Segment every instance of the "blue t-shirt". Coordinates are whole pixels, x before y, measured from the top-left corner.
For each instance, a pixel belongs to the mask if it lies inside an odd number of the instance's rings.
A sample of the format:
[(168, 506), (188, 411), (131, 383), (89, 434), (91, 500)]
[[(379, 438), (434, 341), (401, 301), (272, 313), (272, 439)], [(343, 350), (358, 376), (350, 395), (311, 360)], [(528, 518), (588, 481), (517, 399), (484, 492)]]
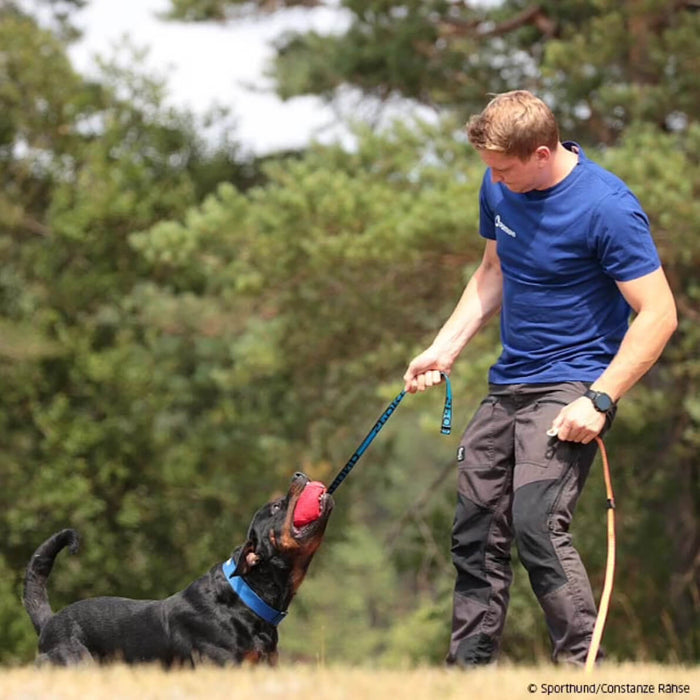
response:
[(497, 384), (579, 381), (592, 382), (598, 378), (617, 352), (628, 326), (631, 310), (615, 283), (633, 280), (652, 272), (661, 266), (650, 232), (649, 222), (639, 202), (622, 180), (588, 159), (577, 144), (569, 142), (563, 145), (570, 150), (578, 149), (579, 163), (567, 177), (552, 188), (516, 194), (500, 183), (492, 184), (490, 169), (486, 171), (480, 191), (480, 232), (483, 237), (496, 241), (503, 277), (503, 300), (501, 312), (502, 353), (488, 375), (490, 382)]

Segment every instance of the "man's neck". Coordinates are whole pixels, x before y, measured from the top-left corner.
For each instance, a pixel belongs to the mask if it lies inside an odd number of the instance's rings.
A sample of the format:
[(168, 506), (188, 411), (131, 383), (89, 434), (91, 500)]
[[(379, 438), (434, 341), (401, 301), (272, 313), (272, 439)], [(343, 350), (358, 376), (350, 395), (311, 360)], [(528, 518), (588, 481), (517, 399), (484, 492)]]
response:
[(553, 187), (563, 181), (574, 169), (578, 163), (579, 158), (578, 153), (569, 150), (559, 143), (556, 150), (553, 154), (551, 173), (551, 179), (546, 189)]

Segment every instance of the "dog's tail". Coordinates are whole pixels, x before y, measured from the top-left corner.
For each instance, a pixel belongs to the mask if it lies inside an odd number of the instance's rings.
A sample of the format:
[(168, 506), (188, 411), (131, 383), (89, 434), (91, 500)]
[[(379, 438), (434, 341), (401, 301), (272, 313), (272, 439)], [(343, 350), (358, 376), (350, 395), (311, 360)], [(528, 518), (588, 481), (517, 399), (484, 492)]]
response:
[(38, 634), (53, 615), (48, 598), (47, 589), (47, 581), (57, 555), (64, 547), (69, 547), (69, 551), (73, 554), (77, 552), (79, 545), (79, 535), (74, 529), (65, 529), (56, 533), (39, 546), (31, 558), (25, 574), (23, 597), (23, 604)]

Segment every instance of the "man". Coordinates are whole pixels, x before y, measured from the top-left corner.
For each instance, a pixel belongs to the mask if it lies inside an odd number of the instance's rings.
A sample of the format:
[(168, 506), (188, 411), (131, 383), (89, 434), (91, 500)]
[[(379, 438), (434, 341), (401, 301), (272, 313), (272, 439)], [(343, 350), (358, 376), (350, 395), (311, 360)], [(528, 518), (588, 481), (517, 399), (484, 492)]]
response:
[[(489, 374), (489, 392), (465, 431), (458, 450), (458, 501), (452, 537), (453, 559), (457, 572), (448, 663), (463, 666), (483, 664), (496, 659), (505, 620), (511, 580), (510, 553), (513, 538), (546, 619), (555, 661), (584, 664), (597, 613), (588, 577), (569, 534), (569, 525), (596, 451), (595, 437), (611, 422), (618, 401), (656, 361), (677, 325), (675, 305), (650, 234), (648, 220), (636, 198), (620, 179), (591, 162), (576, 143), (561, 143), (555, 118), (549, 108), (530, 92), (520, 90), (498, 95), (466, 125), (469, 138), (487, 167), (480, 191), (480, 233), (486, 240), (484, 255), (455, 309), (428, 349), (412, 360), (404, 376), (406, 391), (422, 391), (441, 382), (440, 371), (448, 372), (462, 349), (485, 323), (500, 310), (502, 353)], [(630, 308), (637, 314), (630, 326)]]

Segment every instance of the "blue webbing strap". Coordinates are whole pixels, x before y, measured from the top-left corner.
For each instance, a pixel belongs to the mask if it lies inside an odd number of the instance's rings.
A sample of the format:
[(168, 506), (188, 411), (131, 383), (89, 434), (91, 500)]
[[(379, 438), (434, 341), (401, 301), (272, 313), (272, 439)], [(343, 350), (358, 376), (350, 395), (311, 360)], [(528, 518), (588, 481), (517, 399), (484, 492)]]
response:
[(451, 434), (452, 420), (452, 393), (451, 384), (449, 378), (446, 374), (441, 372), (441, 375), (444, 379), (446, 384), (445, 395), (445, 401), (444, 405), (441, 429), (441, 433), (447, 435)]
[[(362, 443), (358, 448), (335, 478), (327, 490), (327, 492), (332, 494), (345, 479), (368, 447), (398, 406), (406, 394), (405, 390), (399, 393), (396, 397), (389, 405), (377, 421)], [(451, 434), (452, 412), (452, 394), (451, 385), (448, 375), (441, 371), (441, 375), (445, 382), (446, 386), (446, 392), (445, 401), (442, 418), (441, 433), (447, 435)]]
[(231, 558), (222, 564), (222, 568), (225, 576), (234, 591), (239, 597), (243, 603), (260, 617), (271, 624), (277, 626), (287, 615), (287, 611), (279, 611), (269, 605), (259, 597), (245, 581), (242, 577), (234, 575), (236, 568), (236, 562)]

